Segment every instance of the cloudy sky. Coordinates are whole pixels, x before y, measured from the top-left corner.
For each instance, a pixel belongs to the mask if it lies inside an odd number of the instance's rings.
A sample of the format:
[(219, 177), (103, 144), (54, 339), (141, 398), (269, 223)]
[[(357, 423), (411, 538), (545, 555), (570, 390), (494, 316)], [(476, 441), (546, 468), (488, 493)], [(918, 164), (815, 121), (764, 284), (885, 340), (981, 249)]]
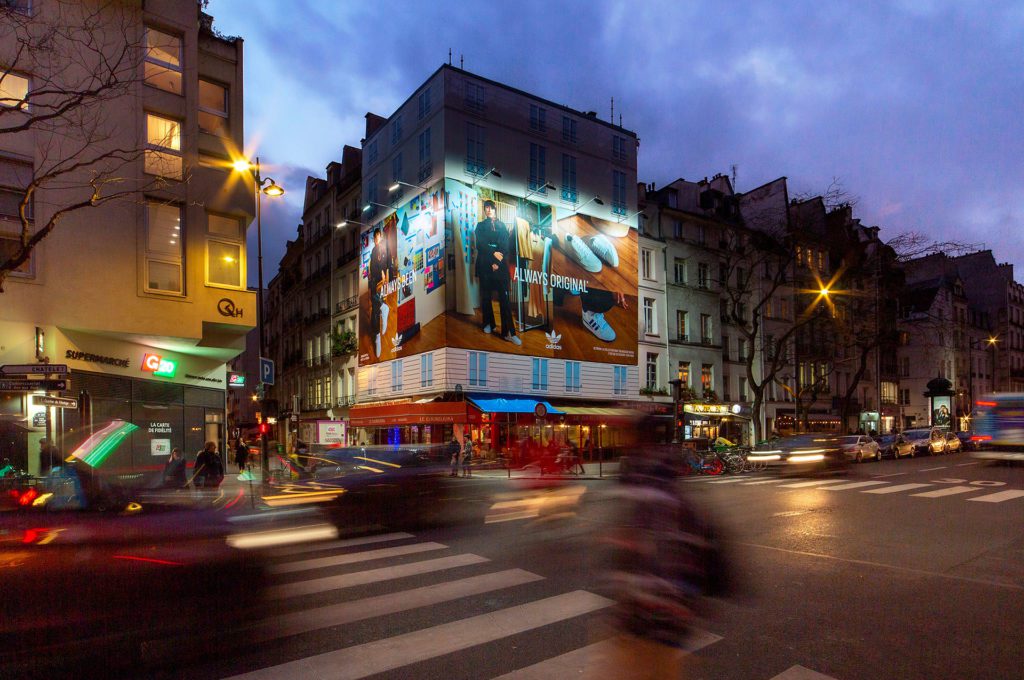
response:
[(322, 174), (345, 144), (359, 146), (367, 110), (387, 116), (453, 52), (455, 66), (463, 56), (465, 69), (606, 119), (614, 96), (616, 117), (640, 136), (639, 179), (661, 185), (678, 177), (694, 180), (736, 168), (738, 191), (746, 191), (779, 176), (788, 176), (792, 194), (823, 192), (836, 177), (856, 204), (855, 214), (890, 237), (914, 229), (938, 241), (952, 240), (992, 248), (998, 260), (1015, 263), (1017, 280), (1024, 281), (1024, 246), (1017, 234), (1024, 223), (1024, 3), (1015, 0), (972, 3), (952, 0), (709, 2), (685, 0), (562, 0), (365, 2), (360, 0), (211, 0), (209, 10), (219, 31), (245, 38), (246, 140), (290, 193), (265, 213), (266, 278), (270, 278), (299, 220), (305, 176)]

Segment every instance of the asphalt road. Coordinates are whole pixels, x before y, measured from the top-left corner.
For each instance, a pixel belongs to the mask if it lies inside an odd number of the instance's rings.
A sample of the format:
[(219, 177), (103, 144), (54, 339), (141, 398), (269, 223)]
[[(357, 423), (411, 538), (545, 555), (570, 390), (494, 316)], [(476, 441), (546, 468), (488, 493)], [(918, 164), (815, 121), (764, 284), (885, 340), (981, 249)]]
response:
[[(954, 455), (857, 465), (841, 476), (796, 478), (760, 473), (739, 476), (689, 478), (681, 483), (727, 532), (741, 593), (712, 605), (689, 644), (693, 652), (686, 677), (756, 680), (1022, 678), (1024, 660), (1024, 467), (987, 466), (959, 453)], [(615, 481), (585, 481), (543, 491), (524, 489), (502, 480), (464, 479), (466, 510), (491, 521), (403, 533), (391, 532), (279, 551), (272, 560), (275, 584), (269, 609), (246, 630), (206, 632), (225, 639), (223, 654), (204, 663), (183, 665), (161, 677), (216, 678), (551, 678), (580, 677), (580, 667), (601, 664), (606, 600), (600, 597), (593, 536), (616, 505), (607, 498)]]

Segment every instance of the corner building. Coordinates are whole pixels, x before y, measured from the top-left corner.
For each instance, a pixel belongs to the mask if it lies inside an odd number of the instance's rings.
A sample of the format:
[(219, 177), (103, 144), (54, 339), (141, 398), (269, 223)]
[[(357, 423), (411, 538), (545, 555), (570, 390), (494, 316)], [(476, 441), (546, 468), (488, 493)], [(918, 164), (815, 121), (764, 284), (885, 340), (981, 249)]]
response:
[(360, 238), (357, 403), (350, 410), (350, 430), (356, 443), (439, 442), (470, 435), (486, 456), (517, 452), (525, 440), (579, 445), (586, 457), (631, 443), (639, 415), (637, 360), (638, 337), (637, 135), (620, 126), (444, 64), (387, 119), (369, 114), (362, 155), (363, 197)]

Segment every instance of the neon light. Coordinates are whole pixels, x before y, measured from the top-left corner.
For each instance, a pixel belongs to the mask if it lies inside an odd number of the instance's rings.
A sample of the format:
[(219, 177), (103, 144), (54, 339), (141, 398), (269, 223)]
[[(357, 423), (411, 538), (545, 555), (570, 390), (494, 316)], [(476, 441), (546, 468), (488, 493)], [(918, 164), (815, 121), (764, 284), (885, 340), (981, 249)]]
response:
[(174, 377), (177, 367), (177, 362), (169, 359), (165, 359), (155, 354), (148, 353), (144, 355), (141, 370), (151, 372), (154, 376), (163, 377)]
[(115, 420), (97, 431), (91, 436), (77, 449), (72, 453), (71, 457), (77, 458), (94, 468), (101, 465), (113, 450), (117, 448), (128, 434), (138, 429), (137, 425), (121, 420)]

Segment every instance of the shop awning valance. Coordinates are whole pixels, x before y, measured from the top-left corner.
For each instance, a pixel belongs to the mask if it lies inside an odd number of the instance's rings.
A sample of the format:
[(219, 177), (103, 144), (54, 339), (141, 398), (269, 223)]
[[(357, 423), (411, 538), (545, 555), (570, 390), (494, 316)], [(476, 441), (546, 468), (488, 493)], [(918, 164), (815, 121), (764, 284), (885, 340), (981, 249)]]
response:
[(649, 415), (636, 409), (609, 407), (574, 407), (564, 406), (560, 408), (568, 416), (586, 416), (612, 418), (624, 418), (641, 420)]
[(491, 398), (480, 398), (474, 397), (470, 400), (483, 412), (490, 413), (534, 414), (538, 404), (543, 404), (547, 410), (547, 415), (561, 415), (565, 412), (553, 406), (549, 402), (529, 399)]
[(424, 424), (459, 424), (480, 422), (480, 412), (471, 401), (456, 401), (454, 402), (413, 402), (379, 405), (354, 405), (349, 412), (350, 427), (364, 427)]

